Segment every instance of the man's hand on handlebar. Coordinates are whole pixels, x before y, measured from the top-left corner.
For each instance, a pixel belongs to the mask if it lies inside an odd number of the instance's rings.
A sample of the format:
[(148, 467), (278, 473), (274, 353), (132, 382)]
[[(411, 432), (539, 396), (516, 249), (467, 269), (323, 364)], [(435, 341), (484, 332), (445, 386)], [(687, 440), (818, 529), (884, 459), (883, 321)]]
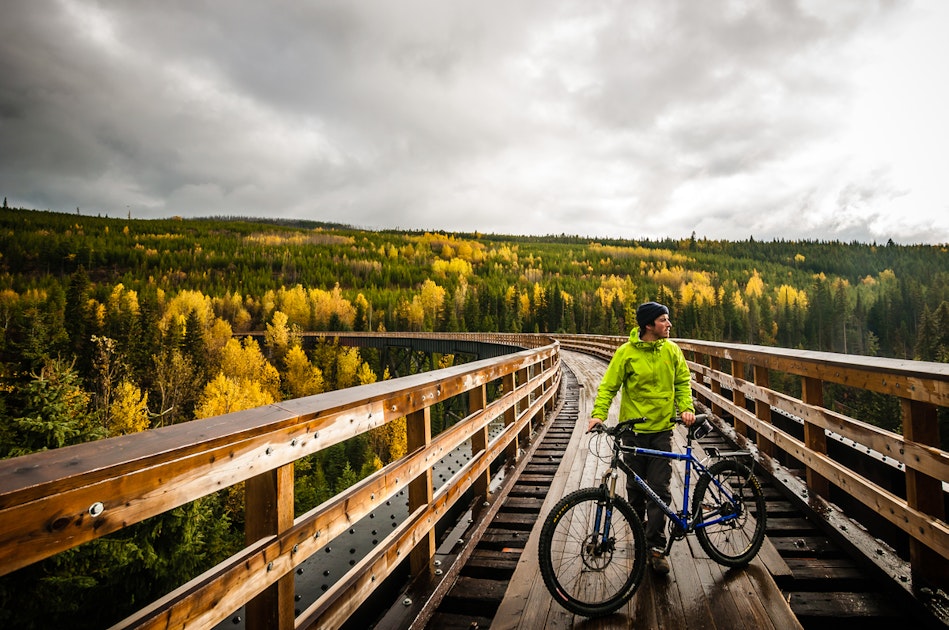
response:
[(696, 419), (695, 412), (685, 411), (680, 414), (680, 416), (682, 421), (685, 426), (688, 427), (692, 426)]
[(602, 429), (602, 421), (596, 418), (591, 418), (589, 422), (588, 427), (587, 433), (596, 432)]

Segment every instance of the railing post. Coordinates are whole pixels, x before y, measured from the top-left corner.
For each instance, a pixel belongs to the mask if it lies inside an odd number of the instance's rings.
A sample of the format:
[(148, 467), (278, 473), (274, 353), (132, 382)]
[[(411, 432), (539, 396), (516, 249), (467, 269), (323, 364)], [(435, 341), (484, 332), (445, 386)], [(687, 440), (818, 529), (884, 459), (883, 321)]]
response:
[[(406, 430), (407, 452), (411, 452), (428, 445), (431, 441), (430, 406), (406, 415)], [(410, 555), (410, 571), (412, 576), (417, 576), (428, 570), (431, 559), (435, 554), (436, 545), (434, 525), (417, 544)], [(433, 496), (432, 468), (428, 466), (416, 478), (409, 483), (409, 513), (413, 513), (417, 508), (431, 503)]]
[[(487, 394), (485, 385), (469, 390), (469, 414), (484, 409), (487, 405)], [(471, 442), (472, 458), (480, 451), (486, 452), (489, 440), (489, 431), (487, 425), (485, 427), (472, 435)], [(490, 468), (488, 465), (482, 475), (474, 481), (472, 488), (475, 498), (483, 497), (487, 498), (489, 493), (490, 481)]]
[[(736, 387), (732, 391), (732, 399), (734, 404), (742, 409), (746, 409), (746, 399), (745, 394)], [(731, 373), (734, 378), (744, 380), (744, 374), (745, 366), (744, 364), (733, 360), (731, 364)], [(734, 423), (734, 430), (740, 435), (747, 437), (748, 433), (747, 429), (747, 425), (736, 417)]]
[[(765, 423), (772, 424), (771, 411), (769, 403), (764, 400), (755, 400), (755, 414), (758, 419)], [(754, 383), (760, 387), (770, 388), (770, 375), (767, 367), (758, 365), (755, 365), (753, 369), (754, 373)], [(775, 449), (773, 442), (765, 438), (760, 431), (756, 433), (756, 443), (760, 452), (770, 457), (774, 457)]]
[[(516, 461), (520, 444), (519, 443), (523, 436), (519, 434), (514, 437), (506, 451), (506, 455), (508, 462), (512, 463)], [(515, 423), (517, 416), (517, 411), (514, 404), (504, 411), (504, 425), (506, 427)], [(515, 377), (513, 372), (504, 376), (502, 381), (505, 394), (515, 391)]]
[[(805, 445), (809, 450), (826, 455), (827, 451), (827, 437), (823, 428), (804, 419), (804, 439)], [(803, 377), (802, 388), (802, 399), (805, 404), (816, 407), (823, 407), (824, 402), (822, 381), (812, 377)], [(806, 483), (811, 492), (826, 499), (830, 493), (830, 484), (828, 480), (806, 465)]]
[[(522, 447), (526, 449), (531, 439), (531, 428), (535, 422), (532, 417), (525, 425), (517, 437), (518, 446)], [(518, 383), (522, 384), (526, 382), (527, 374), (527, 370), (522, 369), (512, 374), (512, 387), (516, 388)], [(521, 413), (522, 406), (519, 401), (513, 408), (515, 418)]]
[[(713, 355), (709, 355), (709, 367), (714, 372), (721, 372), (721, 361), (720, 357)], [(712, 378), (711, 385), (711, 389), (714, 394), (721, 396), (721, 382), (716, 378)], [(713, 402), (711, 407), (712, 409), (712, 414), (717, 417), (721, 417), (723, 411), (720, 405)]]
[[(248, 479), (245, 485), (245, 539), (248, 546), (262, 538), (282, 533), (292, 527), (294, 518), (294, 471), (291, 463)], [(292, 630), (294, 626), (294, 598), (295, 582), (294, 575), (291, 571), (246, 604), (245, 609), (247, 630)]]
[[(908, 505), (935, 518), (945, 521), (946, 516), (941, 481), (913, 468), (911, 458), (906, 458), (906, 484)], [(937, 415), (937, 409), (934, 405), (902, 399), (902, 416), (904, 437), (917, 443), (938, 448), (940, 443)], [(917, 578), (939, 588), (946, 589), (949, 585), (949, 563), (939, 553), (932, 550), (912, 536), (910, 542), (910, 559), (915, 589)]]
[[(523, 368), (516, 372), (516, 384), (526, 384), (529, 380), (529, 374), (527, 368)], [(530, 398), (528, 395), (528, 399), (520, 401), (516, 406), (516, 410), (518, 414), (524, 409), (530, 405)], [(530, 421), (531, 427), (536, 426), (535, 419), (531, 417)]]

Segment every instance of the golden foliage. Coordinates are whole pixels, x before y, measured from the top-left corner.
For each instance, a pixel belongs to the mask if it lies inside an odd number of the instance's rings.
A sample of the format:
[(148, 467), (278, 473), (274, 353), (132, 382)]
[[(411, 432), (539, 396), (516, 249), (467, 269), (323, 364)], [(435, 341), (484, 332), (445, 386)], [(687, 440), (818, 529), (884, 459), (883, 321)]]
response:
[(163, 331), (168, 330), (169, 323), (173, 321), (184, 324), (191, 313), (195, 313), (198, 321), (204, 327), (208, 326), (213, 316), (213, 308), (211, 299), (198, 290), (183, 290), (174, 296), (165, 306), (162, 318), (159, 325)]
[(109, 412), (110, 422), (107, 428), (110, 436), (114, 436), (135, 433), (148, 429), (150, 424), (149, 413), (147, 405), (148, 394), (127, 380), (122, 380), (114, 390)]
[(262, 353), (258, 343), (253, 337), (246, 337), (242, 343), (233, 338), (228, 341), (224, 348), (221, 363), (221, 373), (226, 377), (240, 384), (253, 384), (270, 396), (272, 402), (278, 398), (280, 380), (279, 373), (267, 360)]
[(757, 270), (753, 270), (752, 274), (747, 283), (745, 289), (745, 296), (757, 298), (762, 296), (764, 291), (764, 282)]
[(310, 361), (305, 352), (300, 346), (293, 346), (288, 351), (285, 358), (286, 371), (284, 375), (284, 385), (290, 398), (298, 398), (325, 392), (325, 383), (322, 371)]
[(808, 301), (806, 292), (785, 284), (781, 286), (777, 289), (777, 305), (782, 308), (795, 308), (805, 310), (808, 305)]
[(264, 391), (259, 382), (232, 379), (219, 372), (217, 377), (211, 380), (205, 387), (195, 412), (196, 419), (205, 418), (253, 408), (273, 403), (274, 399), (272, 395)]

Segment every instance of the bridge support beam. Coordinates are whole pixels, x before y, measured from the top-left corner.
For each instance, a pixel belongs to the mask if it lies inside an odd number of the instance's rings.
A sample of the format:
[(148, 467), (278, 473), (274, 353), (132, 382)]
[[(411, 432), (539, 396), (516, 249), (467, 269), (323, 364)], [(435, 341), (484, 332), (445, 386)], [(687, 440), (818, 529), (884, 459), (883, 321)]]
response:
[[(292, 527), (294, 519), (294, 470), (292, 463), (248, 479), (245, 485), (245, 540), (249, 546), (262, 538), (280, 534)], [(294, 573), (290, 572), (245, 605), (246, 625), (247, 630), (294, 630)]]

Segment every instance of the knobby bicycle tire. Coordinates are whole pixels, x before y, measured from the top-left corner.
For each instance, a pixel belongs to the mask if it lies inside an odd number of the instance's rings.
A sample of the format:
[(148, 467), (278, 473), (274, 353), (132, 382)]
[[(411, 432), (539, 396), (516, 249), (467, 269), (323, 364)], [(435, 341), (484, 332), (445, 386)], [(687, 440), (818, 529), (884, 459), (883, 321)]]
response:
[(594, 545), (594, 518), (597, 504), (608, 504), (608, 494), (604, 488), (584, 488), (569, 494), (555, 505), (542, 526), (539, 543), (539, 567), (545, 584), (555, 601), (571, 612), (587, 617), (603, 616), (614, 612), (630, 599), (640, 584), (644, 573), (646, 556), (645, 534), (642, 522), (627, 501), (620, 496), (612, 499), (611, 536), (606, 545)]
[[(747, 466), (735, 460), (721, 460), (709, 467), (707, 474), (703, 474), (696, 485), (693, 503), (693, 514), (701, 515), (695, 531), (698, 541), (709, 557), (720, 564), (732, 567), (743, 566), (750, 562), (758, 552), (765, 538), (766, 518), (766, 503), (759, 481)], [(734, 501), (728, 499), (713, 481), (714, 478), (724, 485), (733, 496)], [(734, 514), (735, 518), (704, 526), (701, 523)]]

